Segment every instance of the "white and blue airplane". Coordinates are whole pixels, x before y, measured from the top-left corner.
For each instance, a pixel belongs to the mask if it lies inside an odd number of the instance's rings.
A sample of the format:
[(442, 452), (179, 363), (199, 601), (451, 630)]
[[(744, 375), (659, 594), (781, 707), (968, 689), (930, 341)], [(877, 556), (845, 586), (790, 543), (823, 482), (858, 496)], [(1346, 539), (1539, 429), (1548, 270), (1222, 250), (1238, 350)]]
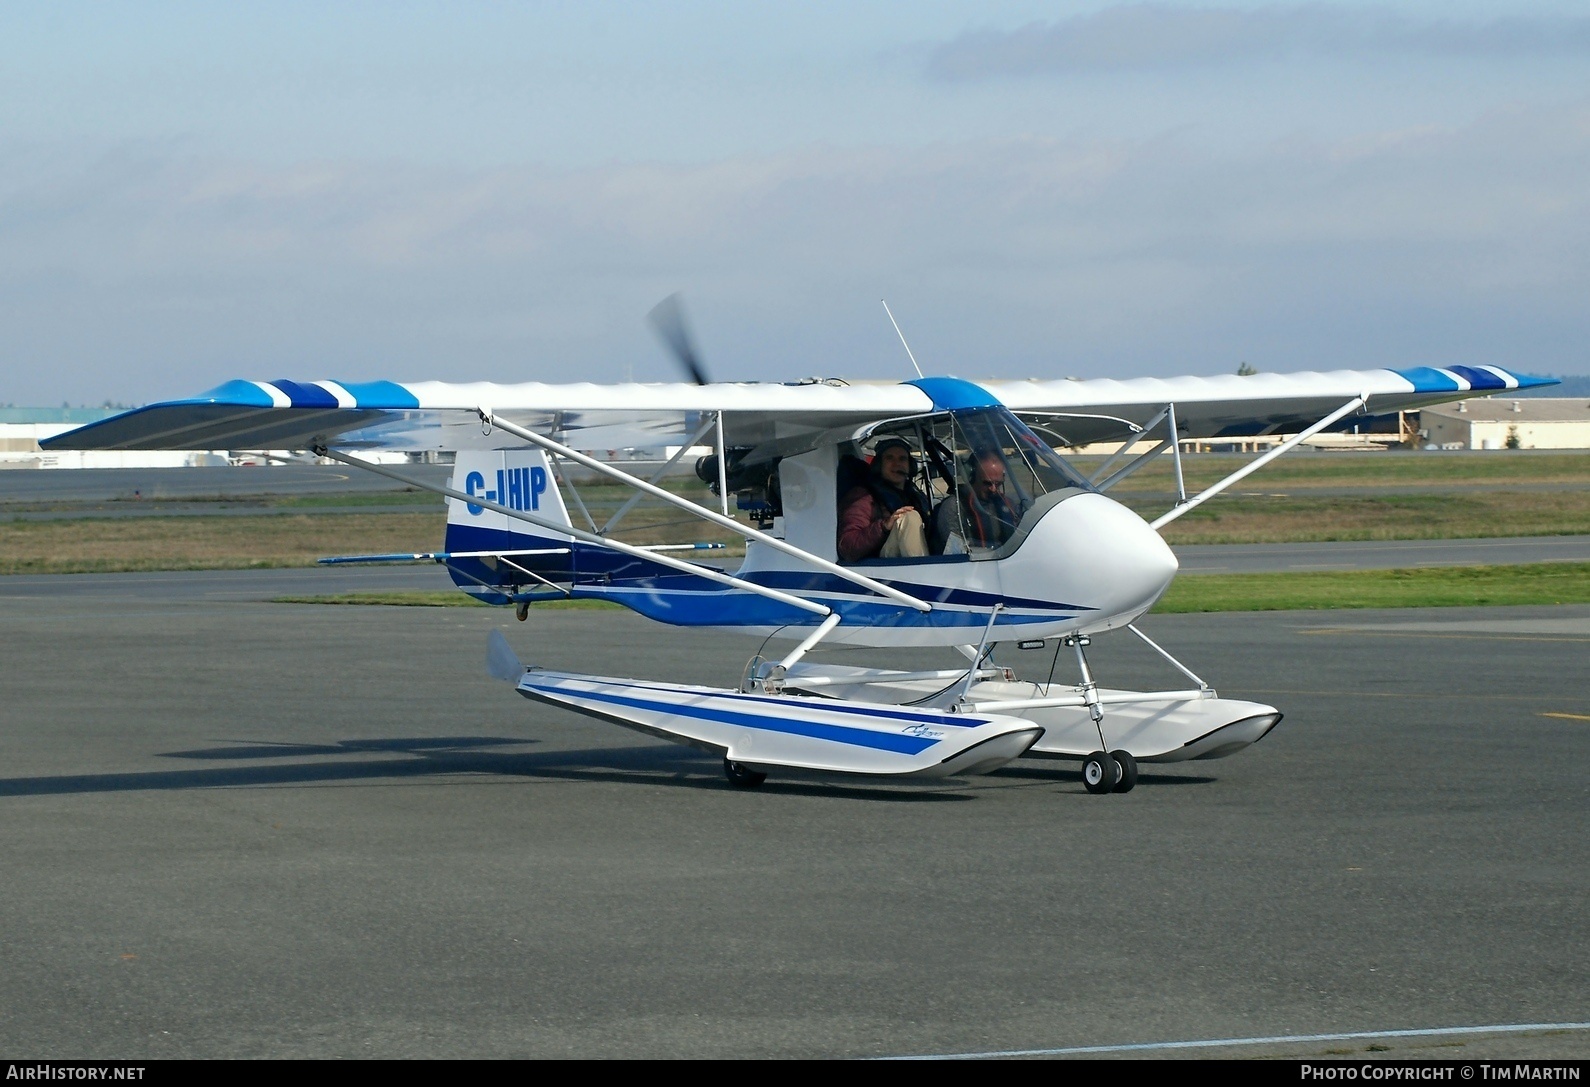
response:
[[(489, 638), (487, 670), (527, 697), (717, 753), (734, 785), (759, 785), (772, 770), (929, 777), (987, 772), (1021, 756), (1079, 760), (1090, 793), (1127, 792), (1140, 764), (1226, 757), (1267, 735), (1283, 716), (1274, 706), (1225, 698), (1137, 628), (1179, 569), (1158, 529), (1318, 432), (1401, 410), (1552, 383), (1492, 366), (1357, 370), (1163, 379), (978, 382), (934, 376), (894, 384), (705, 382), (679, 325), (671, 342), (699, 382), (643, 385), (233, 381), (195, 398), (150, 404), (46, 441), (53, 450), (302, 449), (446, 495), (449, 509), (444, 551), (417, 556), (359, 556), (342, 561), (412, 559), (442, 562), (463, 591), (526, 616), (537, 602), (553, 598), (608, 599), (666, 624), (753, 633), (796, 643), (782, 656), (751, 659), (737, 687), (716, 688), (525, 667), (499, 631)], [(843, 562), (837, 546), (842, 499), (867, 482), (867, 458), (884, 439), (904, 439), (916, 491), (934, 505), (927, 555)], [(735, 571), (677, 554), (685, 547), (634, 547), (613, 534), (627, 507), (598, 527), (565, 469), (571, 466), (614, 479), (746, 538), (746, 557)], [(718, 496), (715, 509), (689, 500), (581, 450), (678, 445), (680, 452), (714, 444), (696, 471)], [(1146, 642), (1178, 677), (1168, 690), (1130, 691), (1099, 685), (1085, 654), (1092, 637), (1122, 629)], [(1200, 494), (1186, 494), (1177, 440), (1269, 434), (1292, 436)], [(822, 642), (875, 647), (956, 647), (965, 666), (899, 670), (806, 662), (807, 654)], [(1165, 452), (1175, 463), (1178, 501), (1151, 522), (1108, 496), (1115, 484)], [(996, 542), (973, 533), (963, 498), (990, 454), (1002, 466), (1011, 524)], [(992, 659), (997, 645), (1069, 649), (1076, 679), (1027, 681)], [(360, 456), (371, 449), (456, 454), (451, 484), (440, 486)], [(1056, 450), (1104, 440), (1125, 443), (1103, 466), (1086, 475)]]

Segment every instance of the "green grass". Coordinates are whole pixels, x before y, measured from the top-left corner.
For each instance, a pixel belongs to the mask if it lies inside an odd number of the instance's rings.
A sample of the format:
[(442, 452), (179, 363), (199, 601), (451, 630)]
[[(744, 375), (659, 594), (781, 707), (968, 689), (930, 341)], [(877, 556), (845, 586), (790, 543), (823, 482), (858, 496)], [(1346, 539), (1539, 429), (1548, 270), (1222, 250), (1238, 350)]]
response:
[[(1179, 578), (1154, 610), (1158, 613), (1435, 607), (1590, 603), (1590, 563), (1546, 563), (1536, 564), (1380, 570), (1224, 575), (1190, 575)], [(487, 606), (460, 591), (364, 592), (319, 596), (276, 597), (275, 603), (413, 606)], [(533, 605), (533, 609), (602, 609), (622, 606), (607, 601), (554, 599)]]
[[(1313, 487), (1439, 486), (1468, 485), (1495, 487), (1516, 484), (1590, 484), (1590, 451), (1538, 452), (1487, 451), (1483, 452), (1293, 452), (1277, 459), (1238, 485), (1240, 489), (1273, 491)], [(1210, 485), (1254, 458), (1255, 454), (1196, 454), (1183, 456), (1184, 475), (1190, 492)], [(1122, 482), (1116, 489), (1124, 492), (1138, 490), (1174, 490), (1173, 464), (1166, 455)], [(1078, 465), (1091, 474), (1104, 458), (1077, 458)]]
[(1590, 563), (1543, 563), (1539, 564), (1377, 570), (1186, 576), (1178, 579), (1154, 610), (1158, 613), (1521, 605), (1590, 603)]
[[(1164, 527), (1163, 535), (1170, 544), (1279, 543), (1408, 539), (1440, 539), (1590, 534), (1590, 485), (1581, 490), (1523, 491), (1500, 489), (1443, 494), (1345, 495), (1220, 495)], [(1150, 521), (1169, 507), (1164, 503), (1143, 502), (1130, 495), (1115, 495)]]
[[(1302, 453), (1282, 458), (1237, 486), (1243, 493), (1224, 493), (1166, 526), (1164, 536), (1172, 545), (1463, 538), (1590, 534), (1590, 453), (1492, 453)], [(281, 516), (95, 518), (0, 522), (0, 574), (57, 573), (308, 566), (324, 555), (428, 551), (441, 547), (446, 519), (438, 499), (424, 492), (264, 498)], [(743, 538), (648, 498), (628, 513), (616, 537), (633, 544), (719, 542), (728, 546), (713, 559), (726, 562), (744, 553)], [(1164, 459), (1110, 493), (1151, 519), (1167, 509), (1170, 463)], [(1251, 457), (1203, 453), (1185, 458), (1191, 490), (1225, 475)], [(618, 483), (586, 483), (579, 488), (599, 525), (631, 494)], [(690, 476), (673, 476), (665, 486), (698, 501), (712, 502), (705, 488)], [(1321, 488), (1356, 488), (1360, 493), (1321, 493)], [(342, 506), (365, 507), (369, 512), (345, 512)], [(585, 524), (570, 502), (575, 525)], [(1375, 490), (1394, 485), (1400, 494)]]
[(294, 513), (257, 517), (156, 517), (0, 522), (0, 574), (81, 573), (313, 566), (319, 557), (353, 553), (408, 553), (432, 550), (441, 543), (445, 516), (436, 511), (380, 513)]

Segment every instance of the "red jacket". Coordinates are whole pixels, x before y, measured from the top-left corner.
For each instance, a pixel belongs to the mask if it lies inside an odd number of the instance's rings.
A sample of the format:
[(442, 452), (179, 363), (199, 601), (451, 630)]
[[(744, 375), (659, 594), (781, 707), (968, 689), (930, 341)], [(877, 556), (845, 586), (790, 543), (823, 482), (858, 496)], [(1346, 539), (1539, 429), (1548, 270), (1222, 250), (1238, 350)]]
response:
[[(878, 555), (888, 534), (887, 522), (893, 514), (869, 487), (862, 485), (851, 489), (841, 502), (838, 531), (838, 554), (842, 562), (856, 562)], [(901, 508), (908, 506), (916, 508), (925, 520), (929, 513), (921, 508), (925, 503), (913, 489), (908, 492)]]

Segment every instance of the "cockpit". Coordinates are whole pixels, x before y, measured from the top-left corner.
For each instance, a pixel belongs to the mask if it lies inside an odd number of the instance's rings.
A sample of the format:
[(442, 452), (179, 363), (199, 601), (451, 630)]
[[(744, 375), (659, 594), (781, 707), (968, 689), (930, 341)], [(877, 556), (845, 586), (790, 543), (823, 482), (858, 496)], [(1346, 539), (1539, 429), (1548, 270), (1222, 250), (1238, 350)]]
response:
[[(851, 455), (841, 459), (837, 482), (842, 557), (854, 562), (890, 553), (875, 551), (871, 555), (844, 554), (847, 507), (852, 525), (860, 519), (863, 504), (870, 498), (873, 515), (893, 514), (899, 506), (912, 506), (920, 511), (922, 537), (920, 555), (993, 558), (1017, 548), (1030, 522), (1065, 495), (1095, 489), (1045, 441), (1005, 407), (996, 405), (966, 408), (877, 424), (853, 438)], [(906, 483), (883, 477), (876, 451), (885, 450), (891, 462), (889, 470), (898, 474), (898, 448), (902, 444), (910, 451)], [(896, 550), (907, 558), (918, 552)]]

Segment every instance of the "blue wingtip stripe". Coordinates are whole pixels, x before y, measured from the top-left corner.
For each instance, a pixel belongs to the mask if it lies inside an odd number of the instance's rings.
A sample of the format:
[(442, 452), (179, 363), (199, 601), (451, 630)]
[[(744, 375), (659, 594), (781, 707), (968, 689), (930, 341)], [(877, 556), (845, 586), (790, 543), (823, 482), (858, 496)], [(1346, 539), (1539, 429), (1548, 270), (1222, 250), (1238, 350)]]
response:
[(355, 399), (356, 406), (360, 408), (398, 410), (416, 409), (420, 406), (416, 397), (404, 386), (388, 381), (373, 381), (361, 383), (343, 382), (338, 383)]
[[(353, 399), (352, 407), (369, 410), (411, 410), (420, 408), (419, 401), (405, 386), (389, 381), (337, 382)], [(255, 381), (231, 380), (191, 399), (175, 402), (180, 403), (215, 403), (239, 406), (270, 408), (275, 404), (269, 393)], [(335, 395), (318, 385), (282, 379), (266, 383), (286, 396), (292, 408), (338, 408), (339, 404)]]
[(1413, 385), (1414, 391), (1419, 393), (1460, 391), (1462, 385), (1449, 374), (1431, 367), (1417, 367), (1393, 371)]
[(271, 385), (287, 395), (293, 408), (335, 408), (339, 406), (337, 399), (330, 393), (319, 386), (300, 383), (284, 379), (271, 381)]
[(1465, 380), (1469, 382), (1470, 388), (1477, 391), (1500, 390), (1510, 388), (1506, 380), (1487, 370), (1463, 366), (1451, 366), (1450, 370)]
[(1545, 387), (1559, 383), (1559, 379), (1518, 373), (1495, 366), (1474, 367), (1455, 365), (1447, 368), (1417, 367), (1392, 371), (1411, 383), (1416, 393), (1465, 391), (1464, 382), (1470, 391), (1484, 392)]
[(1516, 373), (1512, 373), (1512, 377), (1516, 380), (1518, 389), (1537, 388), (1560, 384), (1560, 379), (1553, 377), (1543, 377)]
[(270, 408), (274, 403), (270, 395), (255, 382), (243, 380), (231, 380), (196, 397), (176, 403), (215, 403), (239, 406)]

